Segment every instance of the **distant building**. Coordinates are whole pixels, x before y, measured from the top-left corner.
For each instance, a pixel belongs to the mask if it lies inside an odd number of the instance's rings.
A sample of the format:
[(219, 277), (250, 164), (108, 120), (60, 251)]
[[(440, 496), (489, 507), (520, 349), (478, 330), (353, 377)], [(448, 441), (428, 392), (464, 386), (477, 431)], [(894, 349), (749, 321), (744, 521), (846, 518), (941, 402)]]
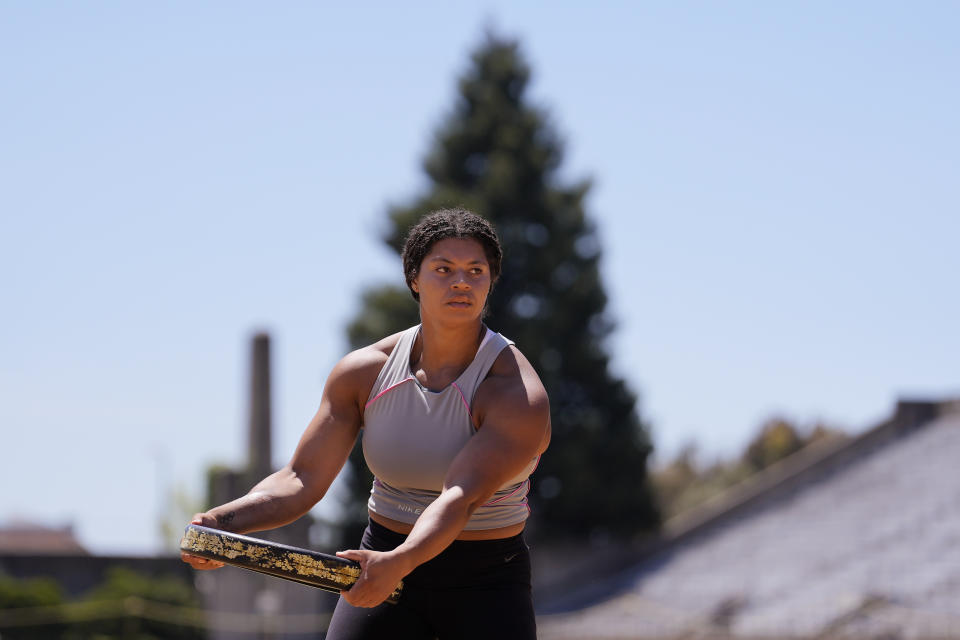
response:
[(26, 522), (15, 522), (0, 527), (0, 555), (9, 554), (65, 554), (88, 555), (87, 551), (76, 539), (71, 525), (60, 527), (52, 527)]
[[(299, 640), (322, 638), (338, 596), (307, 586), (228, 566), (214, 571), (194, 571), (177, 556), (139, 557), (90, 555), (74, 537), (71, 527), (53, 528), (32, 524), (14, 524), (0, 529), (0, 576), (19, 579), (54, 578), (61, 586), (68, 599), (78, 598), (103, 583), (112, 568), (122, 567), (150, 577), (175, 576), (196, 585), (204, 605), (204, 624), (211, 640)], [(210, 504), (220, 504), (244, 495), (254, 483), (271, 473), (271, 444), (269, 338), (265, 333), (253, 338), (250, 417), (247, 433), (249, 457), (247, 465), (241, 469), (215, 472), (211, 480)], [(287, 526), (253, 535), (293, 546), (309, 547), (312, 519), (308, 515)]]
[(8, 524), (0, 528), (0, 576), (18, 579), (52, 578), (59, 584), (68, 600), (78, 598), (104, 583), (111, 569), (122, 567), (150, 577), (175, 576), (187, 581), (192, 579), (190, 568), (177, 557), (138, 557), (91, 555), (75, 538), (71, 526), (55, 527), (24, 522)]
[(810, 446), (764, 471), (710, 503), (666, 523), (663, 541), (624, 570), (594, 571), (589, 579), (538, 604), (540, 636), (543, 640), (578, 639), (724, 637), (935, 638), (960, 637), (960, 401), (941, 402), (900, 402), (893, 417), (851, 440)]

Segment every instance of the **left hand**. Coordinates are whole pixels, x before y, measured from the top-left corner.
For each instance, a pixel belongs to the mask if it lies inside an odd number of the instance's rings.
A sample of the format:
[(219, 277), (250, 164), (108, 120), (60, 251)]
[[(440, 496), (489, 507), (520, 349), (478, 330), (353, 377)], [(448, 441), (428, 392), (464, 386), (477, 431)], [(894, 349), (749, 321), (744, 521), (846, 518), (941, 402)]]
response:
[(342, 596), (350, 605), (369, 608), (377, 606), (386, 600), (409, 571), (402, 559), (391, 552), (380, 552), (368, 550), (337, 551), (336, 555), (359, 563), (361, 567), (361, 575), (357, 582), (348, 590), (340, 592)]
[[(223, 567), (225, 563), (218, 561), (204, 558), (181, 551), (181, 559), (185, 562), (191, 565), (194, 569), (201, 570), (209, 570)], [(207, 513), (197, 513), (192, 519), (190, 523), (207, 527), (215, 528), (219, 528), (218, 524), (215, 518)]]

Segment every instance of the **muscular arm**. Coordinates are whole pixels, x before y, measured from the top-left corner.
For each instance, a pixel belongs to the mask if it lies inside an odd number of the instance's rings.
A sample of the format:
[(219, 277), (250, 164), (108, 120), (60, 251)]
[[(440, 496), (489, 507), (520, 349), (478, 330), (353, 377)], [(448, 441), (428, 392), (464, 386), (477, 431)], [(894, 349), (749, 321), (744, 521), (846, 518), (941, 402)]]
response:
[(359, 430), (360, 416), (351, 390), (349, 364), (341, 362), (330, 375), (318, 410), (305, 431), (289, 463), (254, 486), (247, 495), (211, 510), (207, 513), (216, 520), (217, 528), (240, 533), (276, 528), (300, 518), (324, 496), (349, 455)]
[(448, 471), (441, 494), (419, 517), (407, 539), (393, 551), (382, 553), (367, 551), (349, 551), (338, 554), (360, 562), (365, 569), (360, 581), (343, 596), (354, 606), (375, 606), (385, 599), (400, 579), (416, 567), (439, 554), (461, 533), (475, 510), (484, 503), (505, 483), (522, 471), (534, 457), (543, 451), (549, 441), (549, 406), (546, 393), (532, 368), (519, 352), (514, 352), (518, 357), (515, 375), (498, 377), (484, 382), (483, 416), (479, 430), (454, 460)]
[[(347, 355), (334, 368), (327, 380), (318, 410), (306, 429), (289, 463), (254, 486), (247, 495), (196, 516), (192, 522), (233, 532), (244, 533), (278, 527), (296, 520), (312, 508), (325, 494), (347, 459), (355, 441), (361, 425), (360, 401), (369, 391), (371, 370), (379, 368), (377, 352), (368, 348)], [(221, 565), (183, 554), (183, 559), (197, 568), (214, 568)]]
[(549, 409), (545, 392), (538, 398), (530, 397), (524, 390), (512, 389), (503, 395), (497, 406), (489, 410), (483, 426), (454, 461), (448, 472), (441, 495), (421, 515), (407, 539), (397, 550), (406, 557), (412, 568), (439, 554), (461, 533), (475, 510), (490, 499), (503, 484), (523, 470), (539, 452), (549, 417)]

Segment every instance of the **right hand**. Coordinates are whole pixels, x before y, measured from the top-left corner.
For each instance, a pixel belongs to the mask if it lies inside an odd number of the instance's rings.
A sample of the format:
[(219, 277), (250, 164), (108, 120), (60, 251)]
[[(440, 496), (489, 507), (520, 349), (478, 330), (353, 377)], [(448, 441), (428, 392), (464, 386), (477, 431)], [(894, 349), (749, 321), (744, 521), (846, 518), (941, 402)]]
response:
[[(199, 570), (205, 570), (216, 569), (224, 566), (224, 562), (203, 558), (181, 551), (181, 559), (185, 562), (191, 565), (192, 568)], [(200, 525), (205, 527), (218, 528), (218, 523), (214, 517), (206, 513), (198, 513), (192, 519), (190, 524)]]

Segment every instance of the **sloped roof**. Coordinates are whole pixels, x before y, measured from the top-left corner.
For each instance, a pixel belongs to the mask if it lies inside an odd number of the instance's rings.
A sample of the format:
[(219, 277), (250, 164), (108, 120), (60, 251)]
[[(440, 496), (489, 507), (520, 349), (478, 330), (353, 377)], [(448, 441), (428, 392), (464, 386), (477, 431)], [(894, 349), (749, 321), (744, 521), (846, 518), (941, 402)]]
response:
[(955, 403), (936, 405), (939, 416), (906, 429), (883, 424), (832, 455), (834, 465), (813, 465), (802, 481), (791, 484), (773, 500), (757, 500), (718, 525), (676, 537), (677, 541), (618, 577), (611, 598), (580, 610), (540, 616), (540, 637), (546, 640), (566, 638), (644, 638), (699, 634), (745, 636), (918, 637), (960, 637), (960, 414)]
[(0, 554), (80, 554), (85, 555), (88, 553), (77, 540), (74, 535), (72, 527), (51, 527), (30, 523), (19, 522), (0, 527)]

